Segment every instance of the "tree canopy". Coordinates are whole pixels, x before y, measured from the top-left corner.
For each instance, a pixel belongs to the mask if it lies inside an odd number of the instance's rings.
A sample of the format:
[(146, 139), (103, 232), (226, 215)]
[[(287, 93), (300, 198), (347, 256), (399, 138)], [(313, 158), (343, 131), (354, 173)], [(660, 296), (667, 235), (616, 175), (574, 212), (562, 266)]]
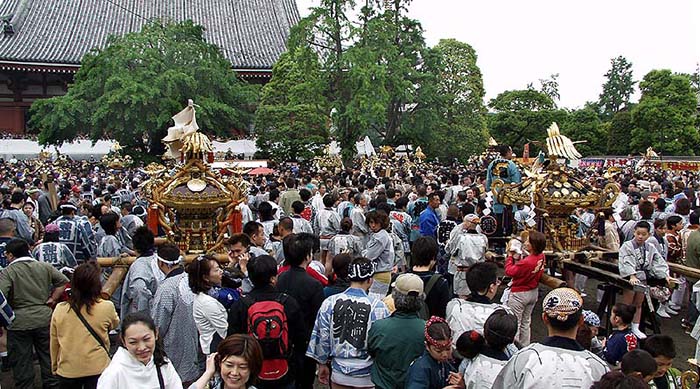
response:
[(611, 59), (611, 67), (605, 75), (607, 81), (602, 85), (603, 91), (599, 96), (599, 100), (598, 104), (600, 108), (602, 116), (607, 119), (611, 118), (622, 109), (629, 105), (631, 96), (634, 91), (634, 86), (636, 82), (633, 80), (632, 63), (622, 56)]
[(683, 74), (675, 74), (668, 70), (652, 70), (645, 76), (639, 85), (642, 95), (641, 99), (632, 111), (632, 120), (635, 127), (632, 133), (632, 151), (638, 153), (643, 152), (647, 147), (651, 146), (665, 155), (695, 155), (695, 149), (700, 139), (695, 123), (698, 103), (696, 95), (692, 90), (690, 76)]
[(454, 158), (465, 159), (469, 156), (482, 152), (486, 147), (488, 136), (486, 125), (486, 108), (483, 102), (485, 94), (481, 71), (477, 65), (477, 56), (475, 51), (469, 44), (452, 39), (446, 39), (439, 42), (433, 49), (436, 56), (437, 69), (431, 69), (435, 74), (438, 100), (433, 107), (438, 113), (432, 124), (430, 135), (425, 144), (430, 155), (449, 160)]
[[(262, 89), (260, 102), (256, 113), (255, 124), (255, 132), (257, 136), (258, 157), (279, 160), (311, 159), (327, 142), (329, 135), (330, 105), (325, 96), (325, 85), (322, 81), (321, 67), (316, 52), (305, 45), (298, 45), (295, 38), (291, 38), (288, 52), (283, 54), (273, 68), (273, 78)], [(292, 32), (293, 35), (300, 34), (299, 28), (295, 27)]]
[(66, 95), (38, 101), (33, 104), (30, 111), (30, 126), (40, 131), (39, 140), (41, 144), (57, 144), (74, 139), (78, 133), (87, 133), (93, 141), (106, 137), (118, 140), (129, 154), (147, 153), (160, 154), (163, 149), (160, 139), (164, 137), (172, 116), (184, 107), (191, 98), (198, 104), (198, 123), (205, 132), (229, 136), (232, 129), (246, 130), (253, 118), (256, 90), (239, 79), (218, 47), (204, 41), (204, 28), (189, 21), (178, 23), (162, 23), (156, 20), (144, 26), (142, 31), (110, 38), (106, 47), (84, 55), (80, 69)]
[(488, 117), (488, 127), (491, 133), (498, 142), (511, 145), (516, 152), (521, 151), (524, 144), (530, 141), (543, 142), (546, 137), (546, 130), (552, 122), (565, 123), (569, 115), (566, 111), (557, 109), (551, 98), (544, 93), (531, 89), (505, 91), (490, 101), (489, 106), (493, 111)]

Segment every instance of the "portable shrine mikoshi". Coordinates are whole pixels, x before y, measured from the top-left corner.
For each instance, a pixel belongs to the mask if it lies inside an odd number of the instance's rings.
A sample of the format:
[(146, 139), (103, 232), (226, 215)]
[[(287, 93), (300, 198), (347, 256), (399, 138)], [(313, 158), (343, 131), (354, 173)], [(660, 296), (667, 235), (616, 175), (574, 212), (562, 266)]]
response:
[[(560, 134), (557, 124), (552, 124), (548, 130), (546, 145), (549, 159), (545, 161), (541, 156), (528, 168), (524, 168), (525, 177), (521, 183), (508, 185), (497, 179), (492, 185), (494, 194), (500, 203), (508, 205), (530, 206), (535, 212), (535, 227), (546, 235), (548, 239), (546, 255), (548, 266), (552, 275), (557, 269), (568, 275), (567, 281), (572, 282), (574, 272), (604, 282), (598, 287), (605, 292), (598, 309), (598, 315), (607, 323), (606, 316), (611, 311), (619, 291), (625, 289), (645, 293), (647, 298), (643, 307), (650, 326), (656, 334), (660, 330), (654, 314), (655, 309), (650, 293), (650, 288), (643, 285), (632, 285), (627, 279), (620, 277), (617, 263), (618, 253), (594, 245), (591, 238), (596, 236), (597, 229), (593, 227), (587, 235), (579, 234), (579, 221), (571, 217), (577, 208), (592, 208), (600, 211), (606, 208), (611, 208), (619, 193), (619, 187), (612, 180), (601, 189), (590, 186), (585, 180), (578, 178), (575, 171), (560, 163), (560, 159), (576, 159), (581, 157), (570, 139)], [(700, 275), (699, 271), (675, 264), (668, 264), (673, 272), (696, 278)], [(613, 174), (606, 174), (605, 178), (612, 179)]]
[(338, 173), (344, 169), (344, 167), (341, 156), (338, 154), (333, 152), (331, 144), (330, 144), (325, 147), (322, 155), (314, 158), (312, 162), (314, 168), (319, 171), (329, 171), (333, 172)]
[(362, 171), (365, 174), (376, 178), (381, 177), (389, 177), (398, 172), (402, 173), (408, 176), (412, 176), (415, 170), (421, 167), (426, 156), (422, 151), (420, 146), (416, 148), (412, 156), (409, 157), (407, 154), (399, 155), (395, 152), (394, 148), (390, 146), (380, 146), (380, 154), (373, 154), (369, 156), (363, 156), (360, 162)]
[[(185, 258), (190, 261), (199, 254), (209, 253), (217, 255), (217, 259), (224, 263), (228, 263), (228, 257), (222, 254), (225, 236), (229, 233), (241, 232), (240, 211), (236, 208), (243, 200), (247, 190), (247, 183), (237, 175), (223, 177), (209, 166), (209, 160), (213, 155), (213, 148), (208, 136), (198, 132), (199, 127), (196, 122), (194, 103), (190, 100), (188, 106), (172, 118), (176, 124), (168, 129), (168, 135), (162, 140), (169, 147), (163, 159), (181, 160), (182, 164), (171, 168), (153, 162), (141, 170), (150, 177), (141, 186), (142, 192), (149, 203), (147, 224), (156, 236), (166, 235), (164, 241), (170, 241), (177, 244), (181, 250), (187, 254)], [(130, 265), (137, 258), (98, 258), (100, 266), (114, 268), (103, 288), (103, 294), (108, 296), (112, 294), (121, 283)], [(162, 243), (164, 239), (158, 239), (156, 243)]]
[[(157, 236), (162, 231), (187, 254), (200, 254), (221, 250), (226, 232), (240, 232), (241, 225), (240, 213), (236, 207), (243, 201), (248, 184), (237, 175), (223, 176), (209, 167), (208, 161), (213, 155), (213, 148), (211, 142), (207, 136), (199, 132), (195, 117), (194, 104), (190, 101), (189, 106), (173, 117), (175, 125), (168, 130), (168, 136), (162, 140), (170, 147), (166, 154), (173, 158), (179, 158), (185, 163), (169, 171), (163, 166), (151, 164), (144, 170), (151, 178), (141, 185), (149, 204), (148, 217), (148, 225)], [(177, 150), (174, 145), (181, 145)]]
[(577, 172), (558, 162), (558, 158), (581, 158), (570, 139), (560, 134), (555, 122), (548, 130), (547, 147), (549, 159), (540, 158), (534, 162), (530, 168), (524, 167), (524, 179), (519, 184), (505, 184), (501, 179), (493, 180), (492, 189), (500, 204), (532, 207), (536, 214), (537, 228), (547, 235), (547, 249), (557, 252), (577, 251), (591, 244), (589, 236), (579, 236), (578, 232), (579, 228), (578, 221), (571, 218), (577, 208), (599, 208), (611, 207), (619, 192), (619, 187), (610, 181), (602, 190), (591, 186), (585, 181), (577, 177)]

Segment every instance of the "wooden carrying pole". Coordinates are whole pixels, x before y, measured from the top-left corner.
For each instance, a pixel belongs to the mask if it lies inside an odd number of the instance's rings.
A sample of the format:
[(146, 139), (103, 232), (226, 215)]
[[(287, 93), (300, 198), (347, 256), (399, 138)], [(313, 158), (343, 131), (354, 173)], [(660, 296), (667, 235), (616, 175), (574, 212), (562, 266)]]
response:
[[(109, 267), (113, 268), (112, 272), (102, 288), (101, 294), (104, 299), (109, 299), (117, 288), (121, 285), (128, 271), (129, 266), (136, 261), (137, 257), (102, 257), (97, 258), (97, 262), (100, 267)], [(211, 255), (221, 264), (228, 264), (229, 260), (228, 256), (225, 254), (215, 254)], [(198, 258), (200, 255), (185, 255), (185, 264), (189, 264)]]
[[(114, 258), (108, 257), (99, 257), (96, 262), (102, 267), (112, 267), (113, 271), (107, 281), (103, 286), (102, 291), (103, 298), (109, 298), (121, 284), (126, 275), (129, 266), (136, 261), (137, 257), (118, 257)], [(565, 286), (565, 281), (548, 275), (544, 272), (540, 279), (541, 283), (552, 289)], [(229, 260), (228, 255), (224, 254), (212, 254), (221, 264), (228, 264)], [(188, 264), (197, 259), (200, 255), (185, 255), (185, 263)]]

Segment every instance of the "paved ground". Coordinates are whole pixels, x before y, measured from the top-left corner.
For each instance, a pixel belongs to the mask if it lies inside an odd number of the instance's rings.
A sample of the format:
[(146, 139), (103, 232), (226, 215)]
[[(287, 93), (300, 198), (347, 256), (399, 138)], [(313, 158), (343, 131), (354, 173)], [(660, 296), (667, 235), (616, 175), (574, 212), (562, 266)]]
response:
[[(682, 371), (687, 370), (689, 367), (686, 361), (694, 356), (696, 341), (686, 334), (680, 325), (680, 319), (685, 312), (685, 308), (679, 315), (670, 319), (661, 319), (660, 322), (662, 333), (672, 336), (675, 340), (677, 351), (677, 357), (673, 364)], [(546, 329), (541, 320), (541, 299), (550, 289), (540, 285), (540, 299), (537, 304), (533, 313), (532, 326), (532, 340), (536, 341), (546, 337)], [(589, 280), (587, 287), (588, 297), (585, 298), (585, 308), (597, 311), (597, 304), (595, 300), (597, 282)], [(5, 389), (14, 388), (12, 377), (10, 372), (0, 373), (0, 386)], [(38, 365), (35, 370), (37, 379), (36, 388), (40, 388), (39, 372)], [(319, 389), (328, 387), (322, 385), (316, 385)]]

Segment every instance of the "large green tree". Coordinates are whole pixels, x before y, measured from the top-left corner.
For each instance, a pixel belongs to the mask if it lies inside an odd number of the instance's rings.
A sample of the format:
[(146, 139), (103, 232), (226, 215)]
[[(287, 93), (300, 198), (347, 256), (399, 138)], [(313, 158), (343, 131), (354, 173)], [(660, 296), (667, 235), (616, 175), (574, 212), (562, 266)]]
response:
[(632, 63), (622, 56), (611, 59), (611, 67), (605, 75), (606, 80), (603, 86), (603, 90), (599, 97), (598, 104), (601, 116), (605, 119), (609, 120), (618, 112), (629, 105), (631, 96), (634, 91), (635, 82), (633, 78)]
[(638, 104), (632, 111), (632, 119), (635, 127), (632, 133), (631, 139), (632, 151), (636, 153), (643, 152), (647, 147), (651, 146), (665, 155), (695, 155), (699, 139), (698, 130), (694, 127), (697, 113), (697, 98), (691, 87), (690, 76), (682, 74), (675, 74), (668, 70), (652, 70), (645, 76), (639, 85), (642, 95)]
[[(391, 144), (395, 143), (407, 118), (413, 114), (411, 109), (417, 103), (418, 90), (424, 82), (429, 82), (430, 78), (423, 67), (427, 49), (423, 36), (423, 31), (420, 22), (406, 16), (411, 0), (388, 0), (383, 2), (384, 10), (368, 20), (367, 28), (362, 31), (360, 40), (353, 50), (368, 51), (377, 54), (372, 63), (354, 62), (352, 71), (360, 71), (361, 74), (366, 75), (362, 68), (378, 67), (372, 76), (373, 84), (378, 84), (376, 90), (385, 91), (386, 100), (381, 102), (384, 106), (384, 115), (380, 128), (373, 128), (385, 143)], [(377, 95), (370, 94), (365, 96), (379, 100)]]
[(602, 155), (606, 154), (608, 143), (608, 133), (606, 128), (596, 112), (592, 107), (588, 106), (581, 109), (575, 110), (569, 113), (568, 119), (565, 123), (561, 123), (562, 127), (561, 129), (562, 133), (572, 139), (572, 141), (585, 141), (585, 142), (574, 145), (583, 156)]
[[(347, 111), (354, 96), (348, 69), (351, 65), (348, 61), (347, 53), (357, 36), (357, 30), (348, 16), (355, 7), (355, 0), (321, 0), (319, 6), (313, 9), (310, 15), (300, 21), (300, 44), (306, 44), (313, 50), (317, 52), (323, 77), (322, 81), (325, 85), (324, 90), (324, 96), (328, 99), (332, 113), (331, 118), (333, 125), (332, 135), (338, 140), (344, 159), (348, 160), (355, 156), (355, 142), (365, 134), (366, 117), (358, 116), (353, 110)], [(361, 84), (367, 89), (367, 84)]]
[(630, 111), (626, 110), (621, 110), (614, 114), (610, 122), (606, 123), (608, 127), (608, 136), (607, 155), (628, 155), (631, 149), (630, 144), (630, 138), (634, 128), (634, 124), (632, 120), (632, 115)]
[(358, 21), (350, 17), (358, 11), (356, 2), (351, 0), (321, 0), (320, 4), (300, 24), (301, 35), (305, 38), (299, 42), (318, 53), (322, 81), (325, 85), (323, 94), (331, 108), (332, 136), (338, 141), (346, 161), (355, 155), (355, 142), (367, 134), (380, 143), (396, 144), (412, 137), (411, 126), (416, 115), (421, 116), (425, 111), (417, 112), (420, 108), (425, 109), (427, 82), (433, 80), (432, 75), (425, 71), (425, 62), (428, 52), (420, 23), (406, 16), (409, 0), (365, 0), (359, 10)]
[(427, 150), (429, 155), (447, 159), (458, 158), (463, 160), (472, 155), (482, 152), (486, 147), (488, 136), (486, 125), (486, 108), (483, 102), (485, 92), (481, 72), (477, 64), (477, 55), (473, 47), (466, 43), (451, 39), (446, 39), (440, 41), (433, 49), (437, 56), (437, 68), (430, 70), (436, 73), (437, 87), (437, 95), (441, 97), (441, 101), (432, 107), (437, 111), (439, 118), (433, 123)]
[[(547, 94), (531, 89), (513, 90), (503, 92), (489, 102), (489, 106), (493, 112), (488, 115), (488, 127), (492, 136), (500, 143), (511, 145), (516, 152), (521, 151), (524, 144), (529, 141), (544, 142), (546, 135), (546, 131), (553, 121), (561, 125), (568, 120), (568, 113), (564, 110), (556, 109), (554, 102)], [(531, 154), (535, 151), (531, 147)]]
[(302, 43), (298, 34), (303, 33), (299, 27), (294, 27), (290, 38), (288, 51), (282, 55), (274, 67), (272, 79), (262, 89), (260, 102), (256, 112), (255, 129), (260, 158), (268, 158), (280, 161), (312, 158), (327, 142), (329, 134), (330, 105), (325, 95), (327, 86), (323, 81), (320, 64), (316, 52), (307, 45)]
[(86, 54), (81, 61), (81, 67), (66, 95), (38, 101), (32, 104), (30, 126), (41, 131), (39, 141), (43, 144), (57, 144), (74, 139), (78, 133), (88, 133), (92, 140), (108, 137), (120, 142), (130, 154), (149, 153), (158, 154), (164, 150), (160, 141), (171, 122), (171, 116), (183, 108), (190, 98), (198, 105), (198, 122), (205, 132), (226, 135), (233, 129), (246, 130), (251, 120), (256, 97), (255, 90), (238, 79), (229, 62), (217, 47), (204, 41), (204, 28), (189, 21), (178, 23), (164, 23), (154, 21), (144, 26), (140, 32), (110, 37), (106, 48)]

